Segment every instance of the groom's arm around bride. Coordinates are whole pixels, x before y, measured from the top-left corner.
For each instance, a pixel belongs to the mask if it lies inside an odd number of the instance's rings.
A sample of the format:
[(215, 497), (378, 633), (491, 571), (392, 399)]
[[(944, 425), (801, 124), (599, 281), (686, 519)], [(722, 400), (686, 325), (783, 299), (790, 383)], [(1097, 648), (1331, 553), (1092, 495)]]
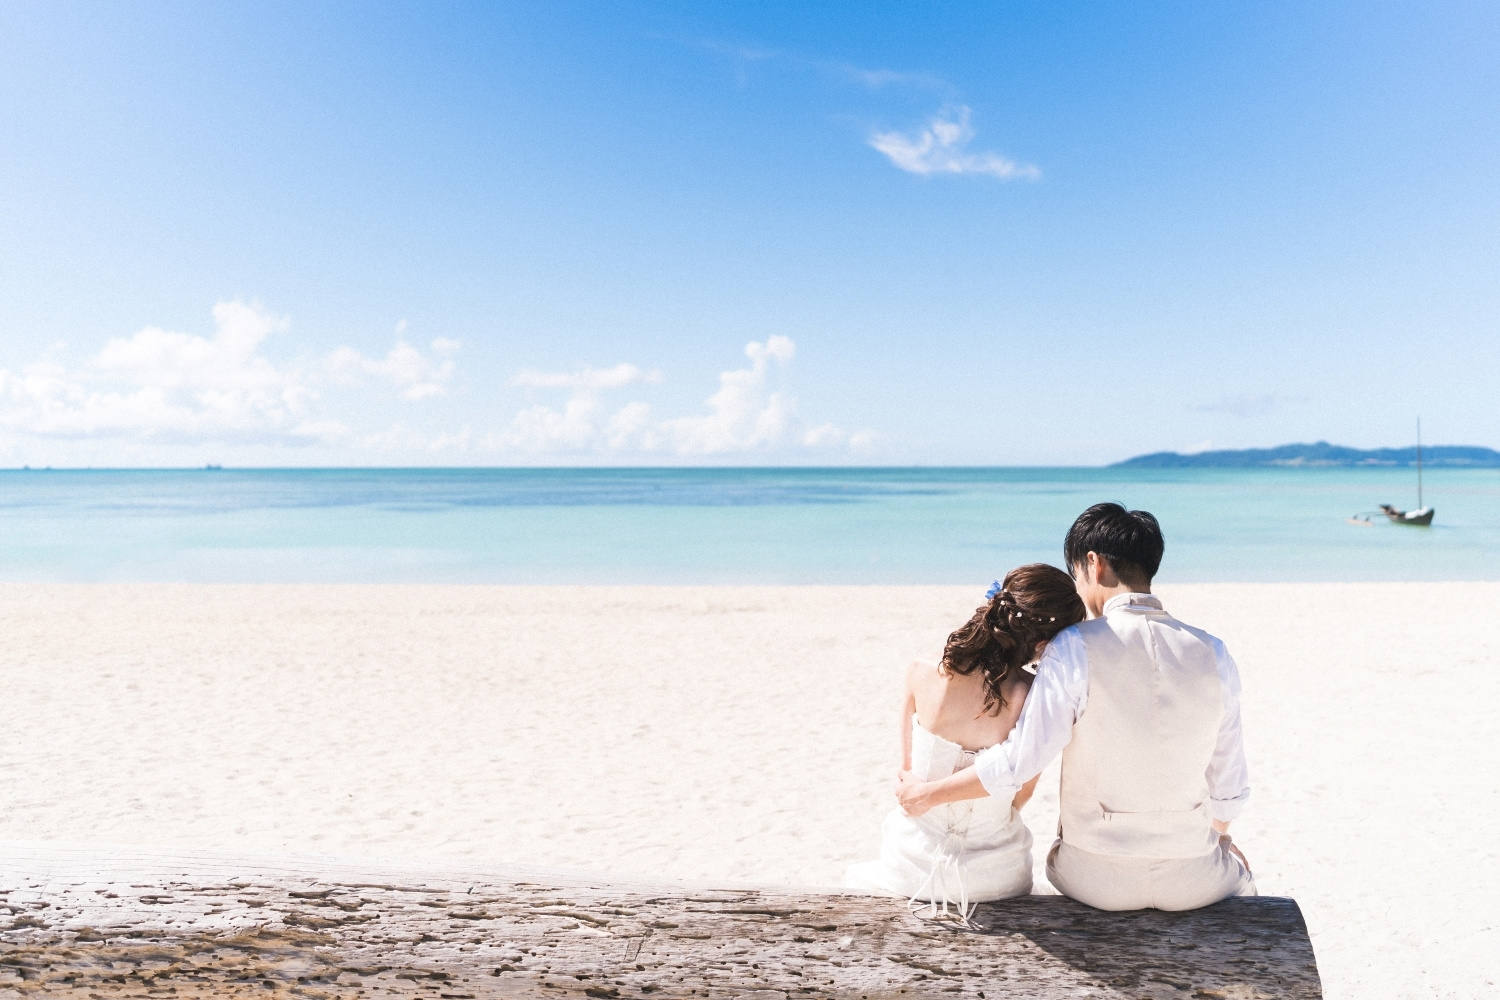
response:
[(974, 767), (928, 784), (903, 776), (897, 793), (903, 809), (917, 815), (939, 804), (984, 796), (989, 788), (1011, 790), (1036, 776), (1061, 752), (1060, 830), (1047, 862), (1048, 878), (1063, 894), (1103, 909), (1191, 909), (1255, 890), (1249, 870), (1226, 832), (1250, 795), (1239, 708), (1240, 680), (1234, 662), (1218, 639), (1172, 618), (1149, 589), (1165, 548), (1159, 525), (1151, 514), (1102, 503), (1082, 513), (1067, 533), (1064, 555), (1091, 619), (1060, 633), (1046, 649), (1017, 724), (1005, 743), (980, 753)]

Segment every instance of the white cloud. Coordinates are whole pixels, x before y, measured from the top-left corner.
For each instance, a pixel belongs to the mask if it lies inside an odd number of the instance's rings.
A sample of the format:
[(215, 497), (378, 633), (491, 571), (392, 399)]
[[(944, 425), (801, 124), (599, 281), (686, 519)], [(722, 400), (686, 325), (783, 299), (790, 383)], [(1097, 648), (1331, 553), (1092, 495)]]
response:
[(795, 411), (795, 401), (786, 393), (767, 390), (767, 372), (773, 360), (779, 367), (790, 362), (795, 354), (795, 342), (784, 336), (771, 336), (764, 343), (752, 342), (746, 346), (745, 353), (752, 363), (750, 367), (721, 373), (719, 391), (707, 399), (708, 413), (663, 422), (662, 428), (678, 455), (707, 455), (757, 450), (780, 442)]
[(548, 373), (527, 369), (522, 370), (512, 381), (513, 385), (529, 388), (572, 388), (579, 391), (596, 391), (601, 389), (616, 388), (638, 382), (662, 382), (662, 374), (657, 371), (646, 372), (631, 364), (620, 363), (608, 369), (585, 368), (574, 373)]
[(685, 457), (739, 454), (769, 450), (784, 445), (821, 449), (863, 446), (869, 443), (869, 434), (851, 434), (829, 423), (804, 432), (796, 427), (796, 400), (770, 384), (773, 371), (789, 364), (795, 356), (795, 342), (784, 336), (771, 336), (763, 342), (750, 342), (744, 350), (750, 366), (720, 373), (718, 390), (705, 401), (705, 413), (658, 420), (647, 402), (636, 400), (617, 407), (605, 404), (605, 393), (633, 385), (661, 381), (661, 375), (624, 362), (605, 369), (587, 368), (566, 374), (524, 370), (513, 379), (513, 385), (540, 390), (571, 390), (563, 406), (536, 405), (519, 411), (505, 431), (489, 437), (485, 443), (490, 448), (543, 454), (562, 452), (673, 454)]
[(218, 302), (212, 309), (216, 332), (208, 337), (148, 326), (127, 337), (109, 338), (96, 354), (72, 368), (58, 359), (65, 345), (57, 344), (44, 359), (14, 372), (0, 369), (0, 429), (34, 437), (60, 439), (131, 438), (144, 442), (223, 442), (277, 444), (378, 443), (381, 447), (414, 440), (409, 433), (359, 439), (343, 422), (319, 414), (319, 387), (330, 381), (358, 385), (366, 375), (392, 383), (404, 399), (417, 400), (443, 394), (456, 366), (451, 357), (459, 348), (457, 340), (435, 339), (426, 355), (401, 338), (406, 322), (397, 325), (397, 342), (383, 358), (368, 358), (352, 348), (341, 347), (318, 362), (278, 364), (262, 352), (270, 338), (289, 329), (289, 321), (255, 304), (235, 300)]
[(549, 453), (585, 450), (598, 443), (600, 422), (606, 414), (597, 395), (576, 392), (560, 411), (543, 405), (534, 406), (516, 413), (508, 430), (490, 438), (492, 445), (503, 450), (514, 449), (536, 453)]
[(632, 364), (620, 363), (606, 369), (586, 368), (571, 373), (547, 373), (529, 369), (521, 371), (512, 381), (512, 385), (532, 389), (570, 389), (570, 397), (560, 410), (546, 405), (535, 405), (517, 413), (506, 431), (489, 437), (490, 446), (505, 450), (519, 450), (534, 453), (573, 452), (594, 449), (604, 444), (616, 451), (644, 441), (642, 435), (649, 433), (649, 407), (643, 403), (631, 403), (611, 416), (601, 397), (602, 391), (621, 388), (632, 384), (661, 382), (661, 372), (643, 370)]
[(297, 368), (279, 368), (258, 353), (263, 340), (288, 326), (286, 319), (240, 301), (221, 301), (212, 309), (217, 331), (211, 338), (147, 327), (128, 338), (112, 338), (83, 368), (73, 371), (50, 359), (28, 366), (16, 374), (0, 369), (0, 426), (38, 436), (71, 437), (130, 435), (176, 439), (277, 439), (302, 442), (337, 437), (344, 429), (336, 422), (315, 420), (310, 410), (317, 393)]
[(342, 462), (356, 455), (478, 454), (615, 457), (646, 456), (693, 458), (860, 450), (872, 440), (867, 432), (851, 432), (831, 423), (805, 425), (781, 375), (796, 357), (796, 344), (782, 335), (745, 345), (745, 365), (719, 373), (717, 387), (697, 413), (661, 415), (643, 395), (646, 386), (663, 381), (662, 373), (626, 363), (561, 372), (521, 370), (509, 385), (539, 398), (495, 421), (472, 411), (447, 428), (432, 425), (453, 408), (408, 407), (390, 396), (416, 402), (447, 394), (460, 344), (442, 337), (421, 348), (407, 341), (405, 322), (396, 326), (396, 342), (384, 356), (368, 356), (349, 346), (326, 352), (285, 352), (300, 360), (282, 361), (267, 347), (291, 326), (286, 318), (244, 301), (221, 301), (213, 309), (215, 331), (209, 336), (145, 327), (131, 336), (110, 338), (93, 354), (70, 362), (65, 345), (55, 345), (33, 363), (15, 370), (0, 369), (0, 456), (86, 462), (173, 462), (211, 447), (216, 462), (224, 445), (258, 463), (273, 462), (282, 447), (316, 445), (316, 460)]
[(358, 446), (364, 449), (379, 451), (414, 451), (425, 450), (433, 440), (431, 436), (398, 421), (386, 429), (364, 434), (357, 439)]
[[(399, 339), (383, 359), (369, 358), (351, 347), (340, 347), (328, 356), (330, 370), (357, 384), (360, 374), (386, 380), (398, 387), (402, 398), (415, 401), (446, 394), (446, 384), (457, 368), (451, 357), (461, 346), (459, 341), (438, 337), (430, 343), (431, 351), (439, 357), (429, 357), (403, 339)], [(396, 328), (398, 339), (404, 333), (407, 323), (403, 319)]]
[(873, 433), (867, 430), (851, 433), (831, 423), (826, 423), (805, 431), (801, 437), (801, 444), (810, 449), (828, 449), (845, 448), (855, 451), (865, 450), (874, 443), (875, 437)]
[(358, 439), (358, 445), (365, 450), (392, 452), (466, 452), (473, 444), (473, 432), (470, 426), (466, 425), (455, 433), (434, 435), (411, 427), (399, 421), (387, 429), (364, 435)]
[(654, 444), (650, 423), (651, 412), (647, 404), (640, 402), (631, 402), (611, 416), (605, 429), (606, 445), (610, 450), (619, 451), (638, 444), (643, 444), (649, 441)]
[(924, 176), (936, 174), (985, 174), (1005, 180), (1040, 178), (1040, 170), (1034, 165), (1020, 164), (995, 152), (970, 153), (965, 150), (976, 133), (969, 123), (970, 109), (961, 105), (956, 114), (948, 112), (938, 114), (914, 137), (898, 132), (877, 132), (869, 139), (869, 144), (884, 155), (899, 169)]

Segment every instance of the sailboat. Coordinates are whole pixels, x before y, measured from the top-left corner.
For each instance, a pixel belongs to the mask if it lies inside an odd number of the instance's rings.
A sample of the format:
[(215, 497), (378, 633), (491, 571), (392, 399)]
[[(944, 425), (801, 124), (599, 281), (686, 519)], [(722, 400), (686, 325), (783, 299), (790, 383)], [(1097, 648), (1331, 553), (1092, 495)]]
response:
[(1417, 422), (1417, 464), (1418, 508), (1411, 511), (1404, 511), (1387, 504), (1381, 504), (1380, 509), (1392, 523), (1416, 526), (1430, 526), (1435, 512), (1434, 508), (1423, 506), (1422, 485), (1422, 452), (1420, 430), (1420, 418)]

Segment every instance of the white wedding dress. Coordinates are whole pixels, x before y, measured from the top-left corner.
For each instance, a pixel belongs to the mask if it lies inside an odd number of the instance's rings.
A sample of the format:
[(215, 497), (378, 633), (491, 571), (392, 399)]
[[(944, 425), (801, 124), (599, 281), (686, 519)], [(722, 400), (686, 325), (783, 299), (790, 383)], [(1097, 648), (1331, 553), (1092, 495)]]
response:
[[(965, 917), (971, 903), (1026, 895), (1032, 888), (1032, 835), (1011, 803), (1014, 792), (1003, 797), (991, 796), (938, 806), (919, 817), (908, 817), (898, 808), (889, 813), (883, 823), (881, 859), (848, 866), (845, 887), (906, 897), (912, 901), (957, 906)], [(973, 764), (976, 753), (926, 731), (912, 714), (911, 764), (914, 775), (922, 781), (938, 780)]]

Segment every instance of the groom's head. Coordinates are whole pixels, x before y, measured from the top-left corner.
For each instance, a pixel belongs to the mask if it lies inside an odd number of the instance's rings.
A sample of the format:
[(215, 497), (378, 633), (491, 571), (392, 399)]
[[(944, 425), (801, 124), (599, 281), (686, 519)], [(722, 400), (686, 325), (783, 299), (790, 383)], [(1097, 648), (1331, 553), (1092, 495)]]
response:
[(1160, 564), (1164, 549), (1164, 541), (1159, 524), (1153, 515), (1144, 511), (1130, 511), (1118, 503), (1100, 503), (1089, 508), (1074, 521), (1065, 538), (1065, 560), (1080, 592), (1092, 612), (1099, 613), (1086, 590), (1103, 592), (1121, 590), (1148, 591)]

